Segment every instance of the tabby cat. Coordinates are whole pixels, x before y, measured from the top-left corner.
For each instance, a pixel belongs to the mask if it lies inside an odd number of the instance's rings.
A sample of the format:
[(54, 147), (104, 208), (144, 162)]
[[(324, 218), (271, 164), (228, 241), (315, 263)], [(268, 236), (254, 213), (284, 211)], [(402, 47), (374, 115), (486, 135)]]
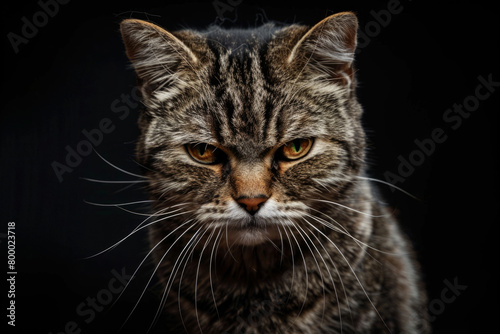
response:
[(212, 27), (205, 31), (187, 30), (168, 32), (149, 22), (129, 18), (120, 24), (127, 55), (136, 72), (144, 106), (139, 119), (141, 133), (136, 154), (148, 180), (148, 191), (154, 203), (154, 222), (150, 227), (151, 251), (163, 289), (159, 297), (162, 311), (167, 315), (165, 333), (425, 333), (429, 331), (426, 316), (426, 299), (411, 248), (388, 209), (382, 205), (372, 183), (365, 173), (365, 137), (360, 120), (362, 109), (356, 98), (356, 80), (353, 65), (358, 23), (354, 13), (344, 12), (326, 18), (314, 26), (266, 24), (255, 29), (226, 29)]

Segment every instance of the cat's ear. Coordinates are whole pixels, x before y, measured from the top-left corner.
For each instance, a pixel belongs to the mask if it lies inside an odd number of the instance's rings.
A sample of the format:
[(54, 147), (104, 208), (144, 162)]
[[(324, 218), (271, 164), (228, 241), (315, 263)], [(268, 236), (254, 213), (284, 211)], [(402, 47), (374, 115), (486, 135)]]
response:
[[(121, 22), (120, 28), (127, 55), (133, 66), (138, 77), (142, 93), (148, 97), (153, 93), (159, 91), (166, 92), (179, 90), (179, 86), (186, 83), (184, 76), (192, 74), (192, 70), (199, 61), (197, 57), (187, 45), (177, 37), (156, 25), (145, 21), (134, 19), (128, 19)], [(184, 33), (183, 36), (189, 39), (188, 33)]]
[(343, 12), (327, 17), (306, 32), (293, 48), (288, 58), (289, 63), (298, 63), (301, 69), (307, 70), (316, 79), (338, 82), (344, 85), (350, 85), (353, 81), (354, 72), (353, 65), (354, 57), (357, 41), (357, 35), (358, 21), (354, 13), (348, 12)]

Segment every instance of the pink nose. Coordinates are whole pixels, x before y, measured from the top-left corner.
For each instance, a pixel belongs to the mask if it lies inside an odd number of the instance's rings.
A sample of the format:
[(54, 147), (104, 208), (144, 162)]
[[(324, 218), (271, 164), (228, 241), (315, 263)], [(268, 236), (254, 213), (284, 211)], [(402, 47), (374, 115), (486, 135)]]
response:
[(242, 196), (236, 199), (237, 202), (248, 212), (253, 215), (257, 212), (262, 205), (268, 200), (268, 197), (264, 195), (259, 195), (261, 196), (251, 197)]

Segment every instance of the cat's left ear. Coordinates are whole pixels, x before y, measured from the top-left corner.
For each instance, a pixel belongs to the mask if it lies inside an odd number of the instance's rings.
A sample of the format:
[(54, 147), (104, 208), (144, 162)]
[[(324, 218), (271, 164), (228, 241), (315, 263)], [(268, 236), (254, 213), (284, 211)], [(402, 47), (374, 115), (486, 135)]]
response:
[(354, 13), (348, 12), (343, 12), (327, 17), (306, 32), (293, 48), (288, 58), (289, 63), (298, 63), (301, 69), (305, 70), (309, 73), (316, 79), (331, 81), (350, 86), (354, 78), (353, 60), (357, 42), (357, 35), (358, 21)]
[(187, 32), (175, 34), (168, 32), (160, 27), (151, 23), (145, 21), (133, 19), (128, 19), (121, 22), (120, 28), (127, 55), (133, 66), (137, 74), (143, 95), (147, 97), (160, 92), (165, 96), (171, 96), (176, 92), (178, 93), (194, 74), (194, 70), (200, 62), (190, 47), (184, 41), (191, 41), (194, 37)]

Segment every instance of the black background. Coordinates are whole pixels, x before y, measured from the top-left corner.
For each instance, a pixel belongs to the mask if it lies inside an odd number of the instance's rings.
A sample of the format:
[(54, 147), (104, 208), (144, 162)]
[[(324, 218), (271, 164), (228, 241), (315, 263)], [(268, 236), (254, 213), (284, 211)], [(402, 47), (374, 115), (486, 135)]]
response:
[[(137, 136), (137, 107), (121, 120), (110, 105), (123, 94), (130, 94), (136, 81), (125, 56), (118, 29), (119, 21), (129, 17), (151, 20), (168, 29), (202, 28), (217, 21), (217, 13), (212, 3), (164, 1), (153, 3), (70, 2), (64, 5), (15, 53), (6, 35), (11, 32), (21, 35), (24, 15), (30, 22), (41, 7), (35, 0), (19, 5), (9, 4), (2, 9), (3, 63), (1, 130), (1, 233), (6, 233), (8, 221), (16, 221), (16, 333), (61, 333), (69, 321), (75, 321), (82, 333), (113, 333), (118, 331), (146, 284), (152, 268), (149, 262), (114, 306), (107, 305), (89, 324), (75, 311), (78, 305), (107, 287), (113, 276), (112, 270), (131, 274), (147, 252), (146, 234), (139, 232), (116, 248), (92, 259), (82, 259), (108, 247), (127, 234), (145, 218), (113, 207), (95, 207), (84, 202), (119, 203), (147, 199), (138, 184), (105, 184), (86, 181), (82, 178), (109, 180), (138, 180), (115, 169), (94, 153), (86, 156), (60, 183), (51, 165), (55, 161), (65, 164), (67, 146), (75, 149), (85, 138), (81, 131), (97, 128), (102, 119), (109, 118), (114, 127), (95, 148), (107, 161), (136, 174), (139, 168), (133, 161), (134, 144)], [(373, 36), (357, 55), (359, 98), (365, 109), (364, 121), (370, 138), (369, 155), (372, 176), (383, 180), (387, 170), (398, 174), (399, 156), (407, 158), (418, 148), (413, 141), (429, 138), (433, 129), (442, 127), (447, 137), (399, 186), (422, 200), (415, 200), (382, 184), (380, 188), (399, 217), (405, 230), (415, 243), (429, 295), (430, 311), (435, 316), (432, 324), (436, 333), (496, 332), (499, 328), (496, 317), (498, 313), (498, 138), (499, 86), (456, 130), (442, 120), (446, 110), (474, 95), (480, 76), (499, 82), (499, 30), (497, 9), (484, 1), (458, 1), (449, 4), (400, 0), (401, 12), (392, 16), (388, 24), (377, 31), (372, 11), (386, 10), (390, 1), (350, 2), (345, 1), (261, 2), (244, 1), (223, 15), (237, 26), (253, 26), (267, 19), (287, 23), (298, 22), (311, 25), (330, 14), (346, 10), (356, 11), (360, 21), (360, 30)], [(123, 333), (145, 333), (154, 316), (158, 302), (153, 291), (149, 290), (124, 328)], [(467, 286), (451, 303), (443, 303), (444, 298), (453, 296), (445, 281)], [(2, 235), (2, 252), (6, 252), (6, 238)], [(145, 213), (145, 208), (136, 206), (131, 209)], [(154, 332), (161, 332), (161, 321)]]

